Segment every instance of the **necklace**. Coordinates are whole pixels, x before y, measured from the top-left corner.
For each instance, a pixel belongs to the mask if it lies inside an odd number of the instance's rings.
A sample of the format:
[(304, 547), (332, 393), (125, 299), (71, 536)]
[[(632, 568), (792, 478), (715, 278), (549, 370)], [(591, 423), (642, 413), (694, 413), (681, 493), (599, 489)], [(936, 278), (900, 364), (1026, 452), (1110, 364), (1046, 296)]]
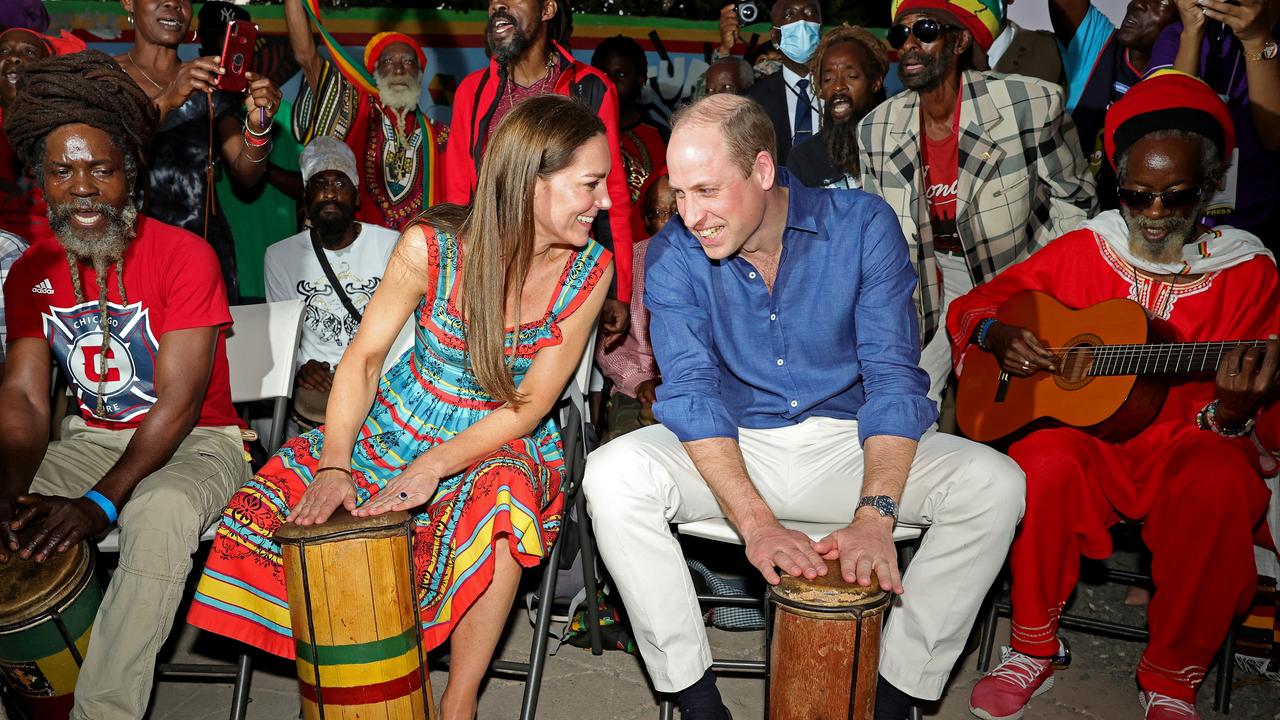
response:
[(158, 83), (147, 74), (140, 64), (136, 61), (132, 55), (132, 49), (126, 53), (126, 55), (131, 63), (145, 79), (158, 89), (163, 90), (165, 86), (163, 86)]

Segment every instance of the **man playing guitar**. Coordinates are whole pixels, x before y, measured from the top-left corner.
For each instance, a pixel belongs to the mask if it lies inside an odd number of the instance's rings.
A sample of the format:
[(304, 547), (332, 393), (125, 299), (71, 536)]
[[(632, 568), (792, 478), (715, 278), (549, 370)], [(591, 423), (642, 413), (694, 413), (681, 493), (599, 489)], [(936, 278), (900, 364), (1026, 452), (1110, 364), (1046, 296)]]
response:
[(1083, 308), (1118, 297), (1140, 303), (1158, 334), (1179, 343), (1268, 338), (1264, 347), (1237, 347), (1224, 355), (1215, 375), (1176, 376), (1154, 420), (1123, 441), (1105, 440), (1075, 427), (1038, 428), (1018, 437), (1007, 450), (1027, 475), (1026, 514), (1010, 555), (1012, 578), (1012, 654), (973, 689), (970, 704), (974, 715), (989, 720), (1019, 718), (1029, 700), (1052, 687), (1054, 668), (1070, 660), (1057, 636), (1057, 620), (1079, 577), (1080, 555), (1101, 559), (1112, 554), (1109, 526), (1124, 520), (1143, 520), (1143, 539), (1151, 551), (1155, 592), (1148, 611), (1150, 639), (1136, 671), (1145, 719), (1196, 718), (1195, 692), (1236, 615), (1247, 609), (1256, 587), (1252, 536), (1268, 505), (1254, 426), (1265, 399), (1276, 389), (1280, 350), (1280, 284), (1274, 259), (1256, 236), (1227, 226), (1208, 228), (1200, 215), (1219, 181), (1235, 142), (1229, 110), (1208, 86), (1191, 76), (1168, 72), (1144, 80), (1110, 108), (1105, 121), (1105, 151), (1118, 173), (1121, 209), (1103, 213), (952, 304), (947, 325), (963, 384), (965, 353), (993, 352), (1005, 374), (1016, 379), (1059, 370), (1063, 349), (1046, 347), (1030, 329), (996, 321), (999, 307), (1027, 289), (1048, 293), (1070, 308)]

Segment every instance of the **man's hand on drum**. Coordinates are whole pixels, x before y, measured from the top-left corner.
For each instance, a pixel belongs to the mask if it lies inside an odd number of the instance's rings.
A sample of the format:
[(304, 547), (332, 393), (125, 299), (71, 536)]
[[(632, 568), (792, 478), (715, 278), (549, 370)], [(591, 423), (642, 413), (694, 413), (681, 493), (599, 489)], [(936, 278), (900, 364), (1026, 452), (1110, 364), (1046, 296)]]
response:
[(1053, 363), (1055, 356), (1039, 340), (1031, 331), (1025, 328), (996, 321), (988, 330), (986, 345), (999, 361), (1002, 369), (1009, 374), (1020, 377), (1028, 377), (1041, 370), (1054, 371), (1055, 367)]
[(339, 506), (353, 512), (359, 502), (355, 484), (349, 475), (334, 468), (330, 468), (318, 472), (314, 479), (288, 517), (287, 521), (303, 526), (324, 523)]
[(18, 540), (16, 534), (12, 531), (10, 524), (17, 509), (16, 501), (12, 498), (6, 497), (0, 497), (0, 564), (7, 563), (11, 551), (15, 552), (18, 548)]
[[(16, 500), (17, 508), (9, 525), (10, 534), (6, 539), (9, 551), (17, 551), (20, 558), (42, 562), (54, 554), (64, 552), (84, 539), (95, 537), (105, 532), (109, 525), (106, 514), (92, 500), (33, 494), (20, 495)], [(31, 527), (29, 538), (24, 544), (17, 540), (17, 533)]]
[(746, 547), (746, 555), (750, 563), (759, 570), (768, 584), (775, 585), (781, 581), (777, 568), (794, 577), (804, 577), (811, 580), (826, 573), (826, 566), (809, 537), (803, 533), (785, 528), (775, 520), (747, 528), (743, 528), (742, 532)]
[(814, 549), (826, 560), (839, 560), (842, 577), (846, 582), (870, 587), (873, 570), (881, 589), (899, 594), (903, 592), (896, 548), (893, 539), (894, 517), (882, 517), (872, 508), (862, 508), (851, 524), (832, 533), (815, 544)]
[(355, 509), (352, 514), (358, 517), (375, 516), (389, 512), (414, 508), (424, 505), (432, 498), (439, 484), (440, 476), (420, 462), (414, 462), (404, 472), (389, 482), (369, 501)]

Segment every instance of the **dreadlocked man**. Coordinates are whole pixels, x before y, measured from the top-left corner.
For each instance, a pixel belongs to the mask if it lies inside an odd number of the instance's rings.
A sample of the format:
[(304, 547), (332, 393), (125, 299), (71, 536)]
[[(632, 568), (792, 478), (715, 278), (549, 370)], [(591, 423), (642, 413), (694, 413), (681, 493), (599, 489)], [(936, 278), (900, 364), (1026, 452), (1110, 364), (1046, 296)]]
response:
[[(15, 556), (42, 561), (106, 530), (119, 519), (122, 556), (100, 608), (78, 682), (72, 719), (103, 720), (142, 718), (150, 695), (155, 655), (169, 633), (201, 531), (213, 521), (233, 490), (248, 478), (238, 420), (231, 405), (224, 332), (231, 322), (218, 262), (210, 246), (194, 234), (138, 214), (138, 176), (146, 167), (146, 150), (157, 121), (156, 110), (140, 87), (107, 55), (90, 50), (29, 65), (3, 126), (13, 148), (32, 168), (45, 193), (54, 241), (37, 242), (11, 269), (4, 298), (9, 324), (8, 369), (0, 390), (0, 564)], [(51, 364), (56, 360), (78, 398), (80, 414), (65, 425), (61, 442), (48, 442)]]

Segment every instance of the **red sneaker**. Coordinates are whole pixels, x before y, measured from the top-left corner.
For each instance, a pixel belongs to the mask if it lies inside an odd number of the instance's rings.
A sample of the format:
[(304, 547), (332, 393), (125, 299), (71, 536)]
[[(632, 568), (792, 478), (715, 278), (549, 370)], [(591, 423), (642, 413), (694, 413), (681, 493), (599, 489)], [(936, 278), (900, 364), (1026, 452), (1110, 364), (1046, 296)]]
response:
[(1010, 651), (1006, 659), (976, 684), (971, 692), (970, 710), (973, 715), (984, 720), (1017, 720), (1022, 717), (1026, 706), (1031, 699), (1051, 689), (1054, 684), (1054, 662), (1050, 659), (1042, 659)]
[(1194, 704), (1151, 691), (1141, 691), (1139, 695), (1140, 704), (1144, 707), (1144, 720), (1202, 720), (1194, 705)]

